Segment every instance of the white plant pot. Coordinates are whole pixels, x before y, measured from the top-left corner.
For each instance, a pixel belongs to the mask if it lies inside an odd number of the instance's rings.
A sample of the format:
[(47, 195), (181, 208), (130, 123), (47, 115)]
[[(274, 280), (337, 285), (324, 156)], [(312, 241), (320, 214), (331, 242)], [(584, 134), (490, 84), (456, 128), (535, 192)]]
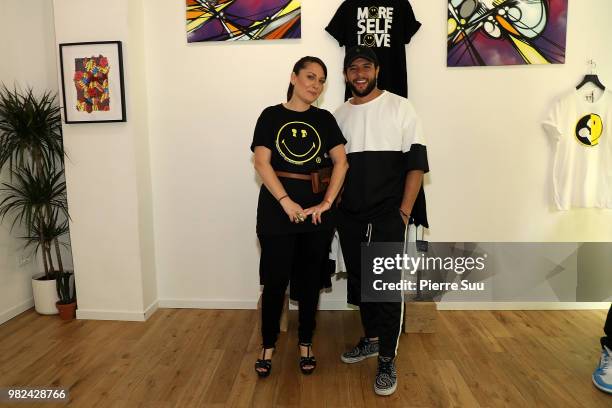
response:
[(35, 279), (45, 275), (40, 275), (32, 278), (33, 297), (34, 299), (35, 309), (38, 314), (48, 315), (59, 314), (55, 303), (60, 300), (57, 295), (56, 280), (39, 280)]

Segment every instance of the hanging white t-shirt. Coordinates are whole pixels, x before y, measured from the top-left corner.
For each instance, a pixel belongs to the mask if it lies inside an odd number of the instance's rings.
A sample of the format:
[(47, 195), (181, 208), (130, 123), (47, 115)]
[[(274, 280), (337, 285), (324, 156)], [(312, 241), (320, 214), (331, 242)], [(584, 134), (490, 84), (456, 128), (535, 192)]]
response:
[(543, 124), (547, 132), (556, 142), (553, 166), (553, 178), (554, 200), (558, 210), (567, 210), (573, 207), (585, 207), (612, 208), (612, 92), (583, 88), (579, 90), (573, 90), (556, 102)]

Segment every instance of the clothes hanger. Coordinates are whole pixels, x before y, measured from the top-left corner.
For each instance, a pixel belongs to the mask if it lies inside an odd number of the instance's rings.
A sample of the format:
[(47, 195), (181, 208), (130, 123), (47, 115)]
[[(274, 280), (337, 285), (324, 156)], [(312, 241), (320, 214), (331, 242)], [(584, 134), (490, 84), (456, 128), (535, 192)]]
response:
[(591, 60), (587, 61), (590, 67), (590, 74), (587, 74), (576, 88), (577, 90), (581, 88), (588, 83), (591, 83), (603, 91), (607, 88), (600, 82), (599, 78), (595, 73), (596, 63), (593, 59), (589, 59)]

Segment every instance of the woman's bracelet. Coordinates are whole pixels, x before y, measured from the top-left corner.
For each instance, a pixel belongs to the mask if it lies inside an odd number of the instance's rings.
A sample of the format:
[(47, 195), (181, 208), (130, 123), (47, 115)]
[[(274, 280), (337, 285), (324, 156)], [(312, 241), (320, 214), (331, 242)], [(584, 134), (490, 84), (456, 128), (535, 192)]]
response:
[(288, 196), (286, 193), (285, 195), (277, 199), (277, 200), (280, 204), (281, 200), (283, 200), (285, 198), (289, 197)]
[(399, 210), (401, 214), (405, 216), (406, 217), (410, 218), (410, 215), (405, 212), (404, 211), (401, 207)]

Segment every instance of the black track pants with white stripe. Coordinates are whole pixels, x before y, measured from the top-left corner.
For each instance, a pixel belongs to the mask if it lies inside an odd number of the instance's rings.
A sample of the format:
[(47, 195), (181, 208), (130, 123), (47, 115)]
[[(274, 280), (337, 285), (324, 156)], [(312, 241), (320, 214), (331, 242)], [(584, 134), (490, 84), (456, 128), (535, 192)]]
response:
[(601, 338), (601, 343), (603, 349), (603, 346), (605, 346), (612, 350), (612, 306), (611, 306), (608, 312), (607, 318), (605, 323), (604, 330), (605, 336)]
[(367, 222), (358, 221), (340, 211), (338, 218), (338, 230), (342, 252), (348, 275), (347, 292), (348, 303), (359, 306), (365, 336), (370, 338), (379, 337), (379, 355), (387, 357), (395, 357), (402, 321), (403, 302), (361, 302), (361, 244), (371, 242), (404, 242), (406, 227), (398, 210)]

